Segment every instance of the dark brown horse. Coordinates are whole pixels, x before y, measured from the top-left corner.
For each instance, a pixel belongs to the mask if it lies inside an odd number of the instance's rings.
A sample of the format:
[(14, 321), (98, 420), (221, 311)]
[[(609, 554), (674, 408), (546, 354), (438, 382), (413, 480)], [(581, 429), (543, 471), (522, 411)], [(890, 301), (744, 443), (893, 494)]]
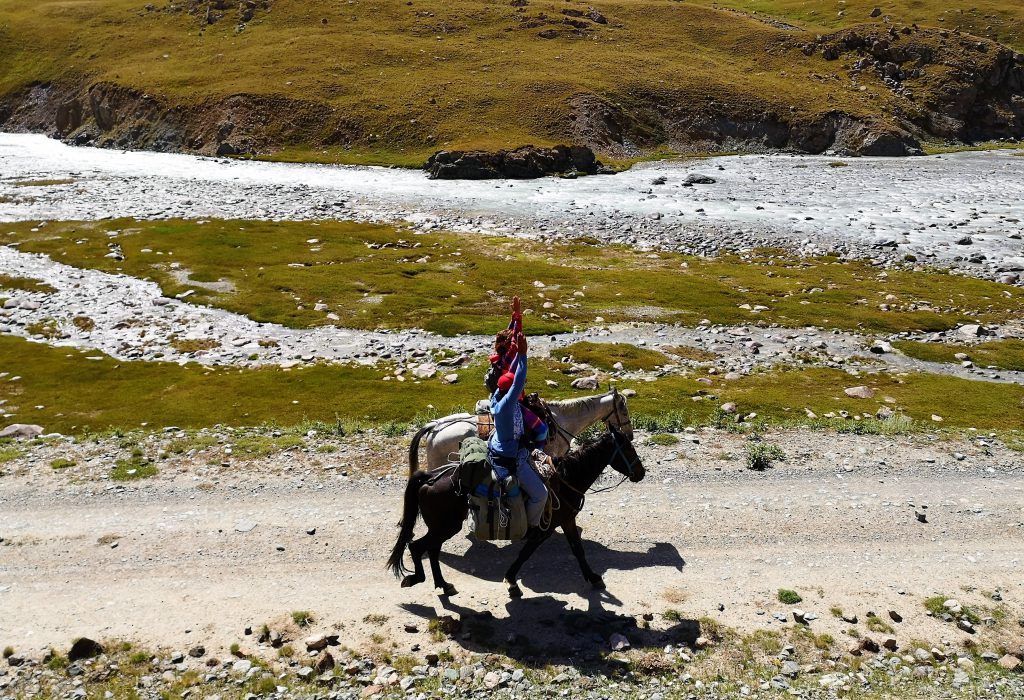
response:
[[(599, 590), (605, 587), (602, 578), (592, 570), (586, 559), (581, 538), (576, 523), (576, 516), (582, 509), (586, 493), (608, 464), (633, 483), (644, 479), (645, 471), (630, 440), (612, 425), (596, 440), (574, 449), (564, 456), (555, 460), (556, 473), (549, 482), (552, 504), (550, 525), (545, 529), (531, 529), (517, 558), (504, 575), (511, 597), (519, 597), (523, 594), (516, 581), (520, 568), (544, 541), (553, 534), (556, 527), (562, 529), (587, 581)], [(468, 514), (468, 497), (460, 491), (457, 477), (451, 478), (452, 469), (441, 469), (417, 472), (409, 478), (405, 492), (403, 514), (399, 526), (401, 530), (387, 565), (402, 582), (402, 587), (410, 587), (426, 580), (422, 559), (425, 553), (429, 556), (435, 587), (442, 589), (444, 595), (450, 596), (458, 593), (453, 585), (445, 581), (440, 569), (439, 556), (443, 543), (459, 532)], [(421, 513), (428, 533), (413, 541), (413, 531), (417, 518)], [(407, 545), (412, 556), (415, 569), (410, 575), (402, 562)]]

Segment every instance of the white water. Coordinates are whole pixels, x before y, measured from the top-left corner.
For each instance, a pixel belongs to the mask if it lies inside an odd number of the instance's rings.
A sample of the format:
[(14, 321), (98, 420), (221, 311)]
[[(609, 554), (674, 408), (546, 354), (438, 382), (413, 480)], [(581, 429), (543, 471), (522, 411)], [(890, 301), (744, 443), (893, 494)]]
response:
[[(1024, 230), (1024, 158), (1009, 150), (902, 159), (848, 158), (846, 167), (830, 167), (834, 158), (785, 155), (734, 156), (694, 161), (644, 164), (621, 174), (568, 180), (548, 178), (529, 181), (431, 181), (420, 171), (352, 166), (326, 166), (235, 161), (182, 155), (75, 148), (39, 135), (0, 134), (0, 221), (60, 219), (203, 217), (288, 219), (347, 218), (432, 222), (454, 229), (530, 234), (588, 234), (643, 246), (747, 245), (768, 241), (807, 249), (844, 243), (857, 250), (886, 240), (898, 243), (897, 256), (910, 253), (978, 271), (1024, 267), (1024, 241), (1013, 238)], [(689, 173), (711, 174), (716, 184), (682, 187)], [(17, 181), (73, 179), (72, 185), (21, 187)], [(978, 254), (987, 257), (981, 264), (954, 260)], [(974, 243), (960, 246), (955, 241), (969, 235)], [(665, 185), (650, 184), (659, 175), (668, 179)]]

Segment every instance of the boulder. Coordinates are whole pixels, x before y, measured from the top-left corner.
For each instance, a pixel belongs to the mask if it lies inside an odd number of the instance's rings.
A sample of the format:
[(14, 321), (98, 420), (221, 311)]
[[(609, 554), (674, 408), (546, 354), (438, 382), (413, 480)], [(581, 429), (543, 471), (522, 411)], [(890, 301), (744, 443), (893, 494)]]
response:
[(873, 398), (875, 392), (870, 387), (864, 386), (857, 386), (844, 389), (844, 393), (848, 396), (854, 398), (869, 399)]
[(1010, 654), (1006, 654), (999, 659), (997, 663), (1002, 668), (1009, 671), (1016, 671), (1022, 668), (1021, 667), (1023, 662), (1017, 657)]
[(597, 375), (578, 378), (572, 381), (571, 386), (576, 389), (583, 390), (595, 390), (599, 388), (599, 381)]
[(424, 167), (431, 179), (530, 179), (565, 173), (577, 173), (596, 174), (601, 166), (591, 149), (585, 146), (558, 145), (551, 148), (524, 146), (510, 151), (502, 150), (493, 152), (481, 151), (439, 151), (430, 157)]
[(97, 642), (83, 636), (75, 641), (68, 653), (68, 661), (72, 662), (97, 656), (103, 653), (103, 647)]
[(29, 424), (12, 424), (0, 431), (0, 438), (21, 438), (32, 439), (37, 437), (45, 431), (41, 426)]

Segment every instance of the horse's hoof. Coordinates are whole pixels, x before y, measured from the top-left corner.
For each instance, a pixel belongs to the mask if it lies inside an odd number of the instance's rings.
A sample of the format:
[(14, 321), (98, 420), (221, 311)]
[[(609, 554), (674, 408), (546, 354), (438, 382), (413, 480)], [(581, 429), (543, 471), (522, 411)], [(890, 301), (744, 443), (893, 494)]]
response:
[(406, 588), (411, 587), (419, 583), (423, 580), (414, 576), (410, 575), (403, 578), (401, 584), (401, 588)]
[(601, 577), (597, 577), (591, 581), (593, 587), (597, 590), (606, 590), (606, 585)]
[(442, 595), (448, 597), (457, 595), (458, 593), (457, 589), (451, 583), (446, 583), (442, 588)]
[(518, 599), (523, 597), (523, 592), (517, 584), (513, 584), (509, 586), (508, 592), (511, 599)]

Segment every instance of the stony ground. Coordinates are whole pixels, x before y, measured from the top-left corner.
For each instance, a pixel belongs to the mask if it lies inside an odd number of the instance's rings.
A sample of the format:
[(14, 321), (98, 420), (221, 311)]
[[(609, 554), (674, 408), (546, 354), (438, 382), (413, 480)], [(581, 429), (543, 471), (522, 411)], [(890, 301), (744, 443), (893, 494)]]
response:
[[(1018, 575), (1024, 551), (1024, 459), (989, 437), (848, 436), (801, 431), (768, 436), (786, 455), (765, 472), (746, 468), (747, 435), (710, 429), (678, 434), (669, 446), (638, 438), (648, 475), (642, 483), (590, 496), (580, 521), (589, 558), (608, 584), (606, 593), (588, 590), (561, 538), (548, 542), (523, 571), (526, 598), (510, 601), (500, 580), (510, 549), (457, 536), (445, 547), (444, 570), (461, 594), (446, 600), (425, 586), (402, 590), (382, 566), (393, 539), (405, 471), (405, 440), (368, 433), (343, 438), (318, 434), (293, 438), (282, 452), (262, 446), (275, 436), (218, 431), (39, 441), (0, 470), (0, 644), (12, 646), (14, 662), (0, 674), (0, 696), (124, 693), (121, 682), (145, 698), (190, 689), (189, 697), (265, 695), (282, 686), (281, 696), (471, 695), (493, 687), (521, 697), (585, 692), (587, 697), (773, 697), (791, 686), (807, 697), (868, 694), (902, 688), (902, 697), (1019, 696), (1022, 676), (1006, 670), (1024, 643), (1024, 590)], [(158, 474), (131, 482), (111, 479), (114, 462), (139, 451), (153, 460)], [(104, 643), (107, 655), (64, 667), (70, 642), (81, 635)], [(336, 666), (329, 669), (318, 634), (342, 646), (326, 648)], [(781, 603), (779, 589), (795, 590), (802, 602)], [(117, 652), (119, 639), (132, 642), (132, 651)], [(940, 597), (938, 611), (924, 604)]]

